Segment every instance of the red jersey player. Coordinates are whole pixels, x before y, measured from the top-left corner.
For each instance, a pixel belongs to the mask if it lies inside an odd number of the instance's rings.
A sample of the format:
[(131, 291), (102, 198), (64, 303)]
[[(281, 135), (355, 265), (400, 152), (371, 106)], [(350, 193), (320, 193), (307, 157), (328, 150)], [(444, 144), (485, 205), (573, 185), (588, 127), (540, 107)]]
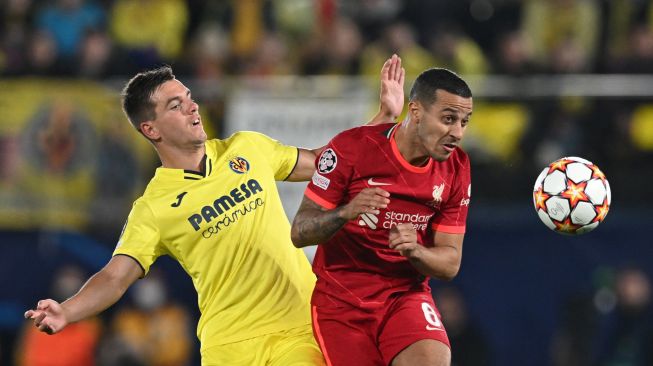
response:
[(403, 123), (354, 128), (337, 135), (328, 145), (316, 162), (317, 168), (292, 225), (292, 241), (298, 247), (319, 243), (313, 267), (318, 279), (312, 298), (312, 310), (314, 334), (330, 366), (353, 365), (450, 365), (451, 359), (448, 338), (431, 295), (428, 277), (451, 280), (459, 270), (465, 226), (471, 191), (469, 159), (459, 146), (472, 112), (472, 94), (466, 83), (454, 73), (444, 69), (429, 69), (417, 78), (410, 92), (408, 115)]

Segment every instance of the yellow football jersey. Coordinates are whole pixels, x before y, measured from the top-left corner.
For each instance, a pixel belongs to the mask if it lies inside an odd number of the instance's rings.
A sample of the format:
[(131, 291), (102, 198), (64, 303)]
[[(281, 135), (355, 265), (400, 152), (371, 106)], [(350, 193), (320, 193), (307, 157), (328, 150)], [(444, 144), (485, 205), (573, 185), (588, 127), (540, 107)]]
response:
[(290, 240), (290, 226), (280, 200), (275, 180), (285, 180), (293, 170), (298, 158), (297, 148), (284, 145), (264, 135), (253, 132), (239, 132), (224, 140), (208, 140), (205, 145), (204, 173), (179, 169), (159, 168), (147, 187), (143, 196), (136, 200), (114, 253), (133, 257), (143, 268), (146, 274), (158, 256), (168, 255), (176, 259), (191, 277), (198, 294), (198, 302), (201, 314), (197, 332), (203, 348), (239, 341), (304, 325), (310, 324), (310, 297), (315, 281), (310, 265), (303, 252), (293, 246)]

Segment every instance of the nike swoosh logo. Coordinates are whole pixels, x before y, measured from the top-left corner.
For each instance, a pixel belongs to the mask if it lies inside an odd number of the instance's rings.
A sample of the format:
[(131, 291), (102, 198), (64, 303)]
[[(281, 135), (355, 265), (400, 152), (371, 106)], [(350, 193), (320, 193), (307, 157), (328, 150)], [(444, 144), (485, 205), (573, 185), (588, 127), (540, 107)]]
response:
[(183, 192), (177, 196), (177, 201), (171, 204), (171, 207), (179, 207), (183, 198), (187, 193), (188, 192)]
[(373, 181), (373, 178), (369, 178), (367, 182), (370, 186), (384, 186), (393, 185), (390, 183), (377, 182)]

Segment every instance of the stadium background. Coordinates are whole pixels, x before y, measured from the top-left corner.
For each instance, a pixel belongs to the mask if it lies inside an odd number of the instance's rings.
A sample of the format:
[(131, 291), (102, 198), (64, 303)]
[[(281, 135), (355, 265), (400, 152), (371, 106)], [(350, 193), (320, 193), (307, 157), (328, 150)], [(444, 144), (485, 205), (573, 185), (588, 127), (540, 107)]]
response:
[[(463, 1), (389, 0), (251, 0), (229, 1), (171, 0), (3, 0), (0, 4), (0, 340), (0, 365), (35, 365), (41, 356), (52, 361), (65, 355), (81, 366), (89, 356), (99, 365), (198, 365), (198, 345), (193, 333), (197, 312), (192, 285), (175, 262), (160, 259), (154, 280), (135, 287), (115, 306), (72, 336), (69, 345), (43, 344), (21, 316), (39, 297), (64, 296), (107, 262), (133, 200), (140, 194), (158, 162), (149, 144), (130, 128), (119, 107), (119, 89), (129, 77), (140, 70), (164, 63), (172, 65), (178, 78), (190, 86), (211, 136), (223, 137), (236, 130), (250, 129), (264, 132), (287, 143), (310, 147), (322, 145), (339, 130), (363, 123), (375, 113), (380, 65), (394, 51), (402, 57), (409, 86), (420, 71), (432, 66), (447, 67), (463, 75), (474, 91), (475, 111), (464, 143), (473, 163), (473, 196), (461, 272), (452, 283), (432, 283), (454, 346), (454, 365), (650, 365), (653, 340), (650, 300), (653, 248), (650, 232), (653, 167), (653, 3), (641, 0), (467, 0)], [(606, 221), (595, 231), (580, 237), (563, 237), (541, 225), (531, 206), (531, 189), (538, 172), (548, 163), (567, 154), (591, 159), (608, 175), (614, 202)], [(289, 218), (294, 214), (305, 184), (282, 184), (281, 190)], [(80, 356), (69, 350), (73, 341), (89, 354)]]

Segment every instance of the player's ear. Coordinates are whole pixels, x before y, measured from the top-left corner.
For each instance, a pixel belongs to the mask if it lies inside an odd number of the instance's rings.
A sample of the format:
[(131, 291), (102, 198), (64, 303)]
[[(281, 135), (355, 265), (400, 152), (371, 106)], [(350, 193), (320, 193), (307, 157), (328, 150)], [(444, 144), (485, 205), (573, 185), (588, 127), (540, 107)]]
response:
[(144, 136), (150, 140), (158, 140), (160, 136), (160, 134), (157, 128), (153, 122), (154, 121), (145, 121), (140, 123), (140, 131)]
[(408, 112), (410, 116), (411, 120), (416, 121), (416, 123), (420, 119), (422, 111), (421, 104), (417, 101), (410, 101), (408, 107)]

